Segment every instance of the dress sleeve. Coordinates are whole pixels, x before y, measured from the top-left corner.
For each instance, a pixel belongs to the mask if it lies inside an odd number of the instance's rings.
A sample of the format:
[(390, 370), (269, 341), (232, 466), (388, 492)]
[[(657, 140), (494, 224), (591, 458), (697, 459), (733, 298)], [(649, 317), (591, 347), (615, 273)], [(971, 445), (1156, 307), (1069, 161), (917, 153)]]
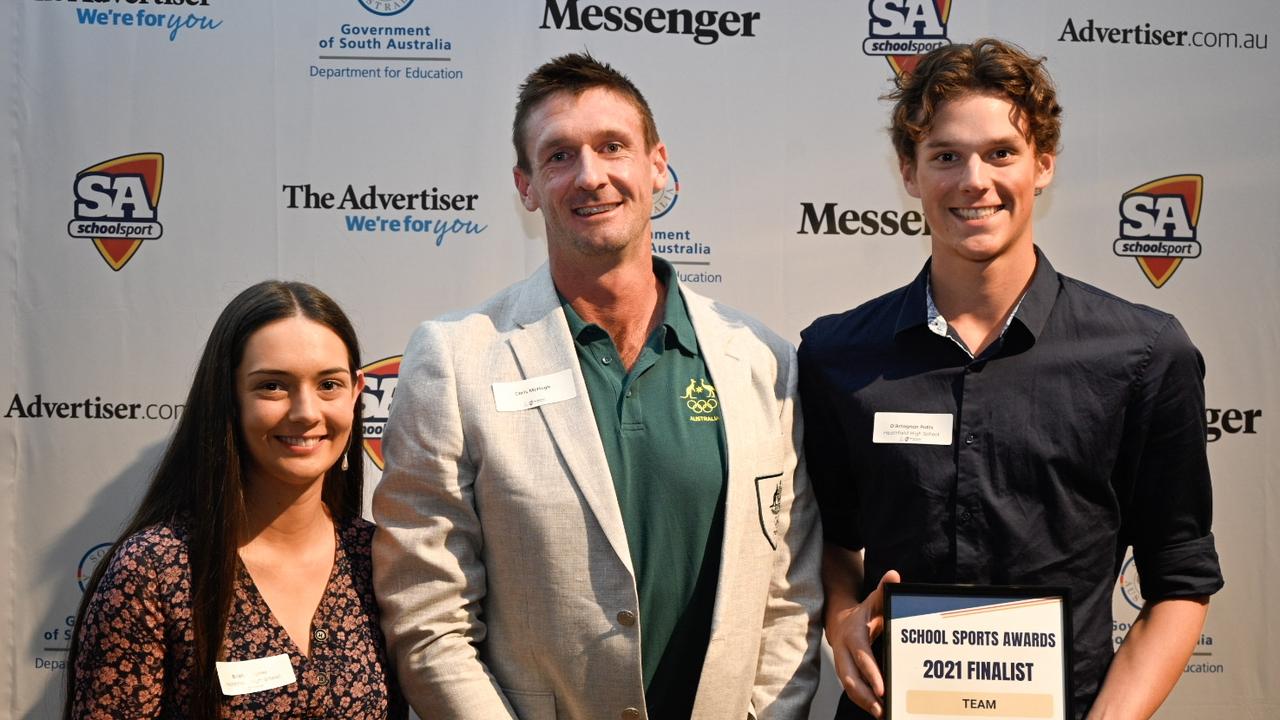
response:
[(153, 565), (154, 546), (143, 537), (135, 536), (126, 541), (115, 553), (87, 607), (82, 625), (79, 629), (79, 651), (74, 667), (76, 677), (71, 715), (76, 718), (151, 718), (160, 716), (164, 694), (166, 643), (165, 603), (159, 588), (160, 569)]
[(1144, 597), (1149, 600), (1211, 594), (1223, 586), (1212, 530), (1212, 493), (1206, 449), (1204, 382), (1205, 367), (1202, 357), (1176, 319), (1171, 318), (1152, 345), (1149, 360), (1136, 389), (1133, 412), (1142, 431), (1134, 434), (1139, 443), (1132, 501), (1124, 510), (1125, 540), (1133, 546)]

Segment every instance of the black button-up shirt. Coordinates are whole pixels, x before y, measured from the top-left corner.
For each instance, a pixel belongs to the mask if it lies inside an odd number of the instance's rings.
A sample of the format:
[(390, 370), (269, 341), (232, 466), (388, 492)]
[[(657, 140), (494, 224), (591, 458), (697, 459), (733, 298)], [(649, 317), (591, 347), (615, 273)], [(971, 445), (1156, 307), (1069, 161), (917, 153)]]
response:
[[(1212, 499), (1205, 447), (1203, 360), (1175, 317), (1121, 299), (1056, 272), (1037, 248), (1037, 269), (1004, 335), (976, 358), (927, 326), (928, 262), (913, 283), (842, 314), (820, 318), (803, 332), (799, 354), (806, 455), (828, 542), (850, 549), (865, 549), (864, 597), (888, 569), (898, 569), (907, 582), (1058, 585), (1071, 588), (1075, 711), (1082, 716), (1096, 695), (1112, 657), (1110, 597), (1127, 546), (1133, 546), (1144, 597), (1150, 600), (1214, 593), (1223, 584), (1210, 528)], [(949, 445), (873, 443), (873, 424), (876, 413), (950, 414), (954, 421)]]

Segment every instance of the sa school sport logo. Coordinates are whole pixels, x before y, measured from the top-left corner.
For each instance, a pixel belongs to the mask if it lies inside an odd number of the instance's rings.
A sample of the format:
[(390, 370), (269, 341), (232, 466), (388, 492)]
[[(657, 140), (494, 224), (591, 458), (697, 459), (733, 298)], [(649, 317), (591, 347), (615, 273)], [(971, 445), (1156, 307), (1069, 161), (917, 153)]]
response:
[(362, 396), (363, 402), (363, 448), (368, 456), (381, 471), (384, 467), (385, 463), (382, 451), (382, 439), (398, 379), (402, 356), (393, 356), (370, 363), (362, 368), (365, 378), (365, 385)]
[(921, 55), (949, 43), (947, 28), (952, 0), (870, 0), (869, 36), (863, 42), (863, 54), (884, 57), (897, 75), (912, 72), (919, 62)]
[(1196, 236), (1203, 194), (1203, 175), (1186, 174), (1166, 177), (1145, 183), (1124, 193), (1120, 203), (1120, 237), (1114, 241), (1113, 252), (1120, 257), (1134, 257), (1152, 285), (1159, 289), (1170, 279), (1184, 259), (1193, 259), (1201, 255), (1201, 245)]
[(164, 230), (157, 216), (163, 177), (164, 156), (156, 151), (117, 157), (81, 170), (75, 177), (73, 188), (75, 198), (73, 216), (68, 226), (68, 234), (74, 238), (91, 239), (102, 257), (113, 270), (118, 271), (129, 262), (145, 240), (160, 238)]

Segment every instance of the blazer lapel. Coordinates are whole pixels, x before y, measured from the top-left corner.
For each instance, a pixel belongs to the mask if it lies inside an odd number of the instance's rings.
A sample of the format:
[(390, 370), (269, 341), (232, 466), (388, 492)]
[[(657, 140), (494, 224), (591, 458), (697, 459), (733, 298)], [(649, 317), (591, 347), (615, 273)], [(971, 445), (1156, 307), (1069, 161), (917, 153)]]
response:
[(612, 479), (571, 335), (552, 282), (548, 266), (544, 264), (525, 284), (514, 311), (514, 319), (521, 329), (510, 336), (509, 344), (526, 379), (572, 369), (577, 396), (565, 401), (543, 405), (537, 408), (546, 423), (553, 442), (564, 459), (572, 477), (595, 516), (604, 534), (625, 567), (634, 575), (626, 534)]

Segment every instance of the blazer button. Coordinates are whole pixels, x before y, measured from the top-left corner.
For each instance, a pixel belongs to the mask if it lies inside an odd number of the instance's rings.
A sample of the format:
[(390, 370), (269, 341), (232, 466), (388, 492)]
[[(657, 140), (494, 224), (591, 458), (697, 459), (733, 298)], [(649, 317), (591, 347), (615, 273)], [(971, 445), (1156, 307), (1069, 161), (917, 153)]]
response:
[(636, 617), (635, 613), (629, 610), (623, 610), (617, 613), (617, 620), (622, 626), (631, 627), (636, 624)]
[(641, 714), (639, 710), (632, 707), (630, 707), (623, 710), (621, 714), (622, 720), (639, 720)]

